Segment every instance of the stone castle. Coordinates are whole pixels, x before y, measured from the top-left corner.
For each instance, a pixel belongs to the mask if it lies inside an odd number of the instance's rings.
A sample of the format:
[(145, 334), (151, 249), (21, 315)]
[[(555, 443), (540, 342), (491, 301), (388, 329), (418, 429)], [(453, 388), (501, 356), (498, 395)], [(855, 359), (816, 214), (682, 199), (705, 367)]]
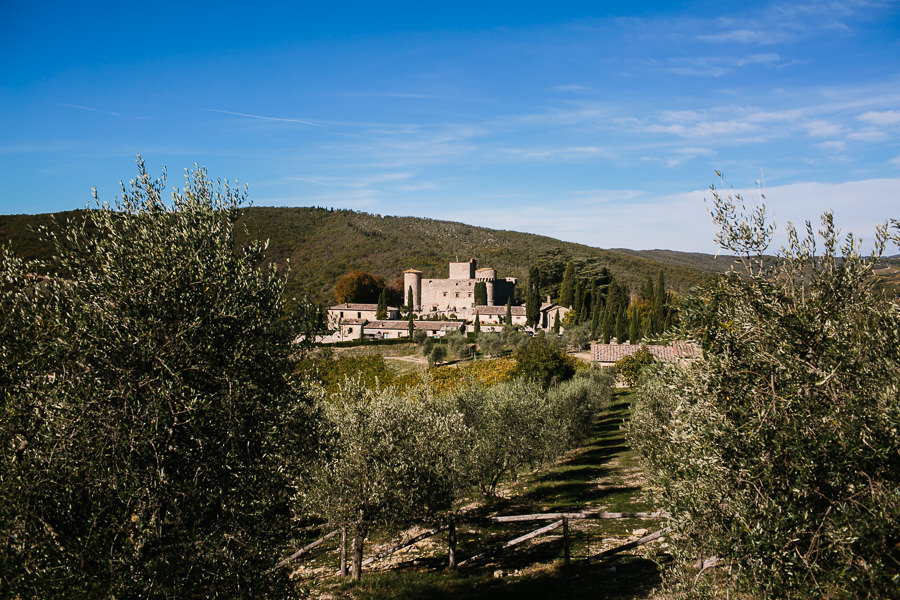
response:
[(404, 300), (408, 290), (412, 290), (414, 311), (423, 313), (449, 315), (454, 314), (460, 317), (474, 316), (475, 308), (475, 297), (474, 292), (476, 283), (484, 281), (487, 293), (487, 306), (499, 306), (514, 301), (516, 279), (508, 277), (503, 279), (497, 279), (496, 269), (488, 268), (477, 269), (477, 260), (473, 259), (466, 262), (449, 262), (449, 279), (423, 279), (421, 271), (412, 269), (404, 271)]

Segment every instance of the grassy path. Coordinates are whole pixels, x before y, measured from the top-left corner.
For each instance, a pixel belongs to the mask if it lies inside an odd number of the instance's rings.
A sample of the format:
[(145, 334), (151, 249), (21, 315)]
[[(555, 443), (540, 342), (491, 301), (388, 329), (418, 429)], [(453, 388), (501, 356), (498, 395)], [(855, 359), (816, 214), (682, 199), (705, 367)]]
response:
[[(645, 599), (659, 582), (658, 566), (644, 556), (651, 551), (649, 546), (596, 563), (584, 564), (581, 560), (600, 551), (639, 538), (643, 529), (653, 530), (659, 527), (659, 521), (629, 520), (607, 521), (570, 521), (572, 566), (563, 566), (561, 530), (557, 530), (518, 547), (507, 550), (490, 560), (465, 567), (454, 573), (444, 570), (446, 559), (446, 535), (439, 535), (394, 558), (390, 565), (373, 566), (358, 583), (332, 578), (322, 580), (313, 588), (313, 597), (368, 599), (396, 598), (425, 599), (477, 599), (586, 598)], [(633, 452), (628, 448), (622, 426), (628, 417), (629, 403), (628, 395), (620, 392), (597, 422), (593, 436), (583, 447), (572, 451), (551, 467), (532, 473), (505, 487), (501, 497), (483, 509), (485, 515), (575, 511), (586, 509), (613, 511), (648, 511), (654, 508), (647, 504), (640, 470)], [(485, 519), (474, 524), (459, 527), (457, 554), (460, 560), (541, 526), (547, 522), (535, 522), (495, 524)]]

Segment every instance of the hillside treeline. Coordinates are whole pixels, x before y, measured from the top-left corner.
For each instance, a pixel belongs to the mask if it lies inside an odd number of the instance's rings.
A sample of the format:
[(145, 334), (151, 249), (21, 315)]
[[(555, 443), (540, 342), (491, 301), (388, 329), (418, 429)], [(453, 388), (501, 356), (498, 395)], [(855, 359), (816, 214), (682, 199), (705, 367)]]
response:
[[(541, 275), (539, 290), (542, 298), (548, 294), (557, 297), (566, 266), (570, 261), (586, 279), (598, 276), (604, 267), (614, 273), (618, 283), (638, 290), (648, 276), (655, 277), (662, 270), (670, 288), (681, 293), (708, 279), (711, 274), (728, 268), (728, 261), (709, 256), (680, 253), (661, 253), (647, 259), (641, 252), (605, 250), (531, 234), (475, 227), (458, 223), (411, 217), (390, 217), (351, 211), (307, 207), (301, 208), (250, 207), (240, 209), (236, 240), (240, 245), (250, 239), (270, 240), (265, 252), (266, 259), (283, 268), (291, 264), (285, 293), (290, 297), (308, 297), (319, 304), (331, 304), (334, 300), (332, 292), (340, 278), (352, 270), (369, 272), (389, 283), (400, 277), (404, 269), (415, 268), (421, 270), (425, 278), (446, 278), (450, 261), (477, 258), (480, 265), (496, 268), (499, 277), (517, 277), (523, 282), (527, 279), (529, 266), (537, 266)], [(0, 241), (11, 240), (15, 254), (23, 258), (48, 258), (53, 249), (32, 230), (42, 226), (83, 218), (81, 210), (51, 215), (0, 215)]]

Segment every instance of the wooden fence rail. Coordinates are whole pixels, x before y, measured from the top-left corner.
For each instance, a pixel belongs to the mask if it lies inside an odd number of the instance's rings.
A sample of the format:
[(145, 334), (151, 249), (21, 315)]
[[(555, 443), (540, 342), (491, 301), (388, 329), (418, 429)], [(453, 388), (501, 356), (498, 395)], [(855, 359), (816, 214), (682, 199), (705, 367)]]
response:
[[(493, 522), (518, 522), (548, 520), (554, 520), (551, 523), (508, 541), (501, 545), (472, 556), (457, 565), (461, 567), (515, 546), (561, 527), (563, 528), (564, 560), (568, 566), (570, 559), (569, 520), (605, 519), (658, 519), (671, 517), (670, 513), (662, 511), (646, 512), (617, 512), (585, 511), (568, 513), (546, 513), (519, 515), (509, 515), (490, 517)], [(455, 523), (427, 530), (402, 543), (396, 545), (364, 560), (361, 566), (366, 566), (435, 535), (449, 529), (450, 568), (456, 568), (455, 553)], [(650, 542), (660, 538), (671, 530), (667, 527), (639, 539), (604, 551), (584, 559), (585, 562), (594, 561)], [(298, 550), (278, 563), (270, 571), (277, 569), (319, 546), (329, 539), (341, 533), (342, 529), (337, 529)], [(346, 570), (344, 554), (346, 542), (342, 536), (341, 553), (341, 567), (337, 574), (346, 575)]]
[(538, 520), (555, 520), (566, 518), (571, 520), (582, 519), (651, 519), (668, 518), (672, 514), (662, 511), (654, 512), (588, 512), (566, 513), (546, 513), (519, 515), (511, 515), (490, 517), (490, 519), (496, 522), (514, 522)]

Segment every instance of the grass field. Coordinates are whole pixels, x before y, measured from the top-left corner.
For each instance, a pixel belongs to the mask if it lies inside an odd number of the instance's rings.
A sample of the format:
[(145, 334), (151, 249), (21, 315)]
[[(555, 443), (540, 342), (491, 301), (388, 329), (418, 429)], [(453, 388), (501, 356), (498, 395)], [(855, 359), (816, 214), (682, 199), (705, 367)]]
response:
[[(564, 566), (562, 537), (560, 528), (454, 572), (446, 571), (446, 534), (440, 534), (368, 567), (359, 583), (332, 576), (337, 566), (336, 544), (327, 545), (316, 555), (299, 564), (295, 573), (310, 590), (311, 597), (359, 599), (394, 598), (428, 599), (547, 598), (647, 598), (660, 581), (658, 565), (647, 557), (666, 548), (664, 540), (596, 562), (583, 561), (589, 556), (640, 537), (640, 530), (654, 531), (662, 526), (657, 520), (570, 520), (571, 565)], [(501, 496), (487, 504), (474, 504), (465, 525), (458, 526), (457, 556), (460, 561), (546, 524), (542, 522), (493, 523), (487, 517), (496, 515), (589, 510), (624, 511), (650, 511), (637, 458), (626, 443), (623, 426), (629, 414), (629, 396), (619, 391), (610, 407), (598, 418), (592, 438), (582, 447), (572, 451), (555, 464), (508, 483), (501, 489)], [(378, 539), (366, 546), (367, 557), (381, 547), (394, 540)]]

